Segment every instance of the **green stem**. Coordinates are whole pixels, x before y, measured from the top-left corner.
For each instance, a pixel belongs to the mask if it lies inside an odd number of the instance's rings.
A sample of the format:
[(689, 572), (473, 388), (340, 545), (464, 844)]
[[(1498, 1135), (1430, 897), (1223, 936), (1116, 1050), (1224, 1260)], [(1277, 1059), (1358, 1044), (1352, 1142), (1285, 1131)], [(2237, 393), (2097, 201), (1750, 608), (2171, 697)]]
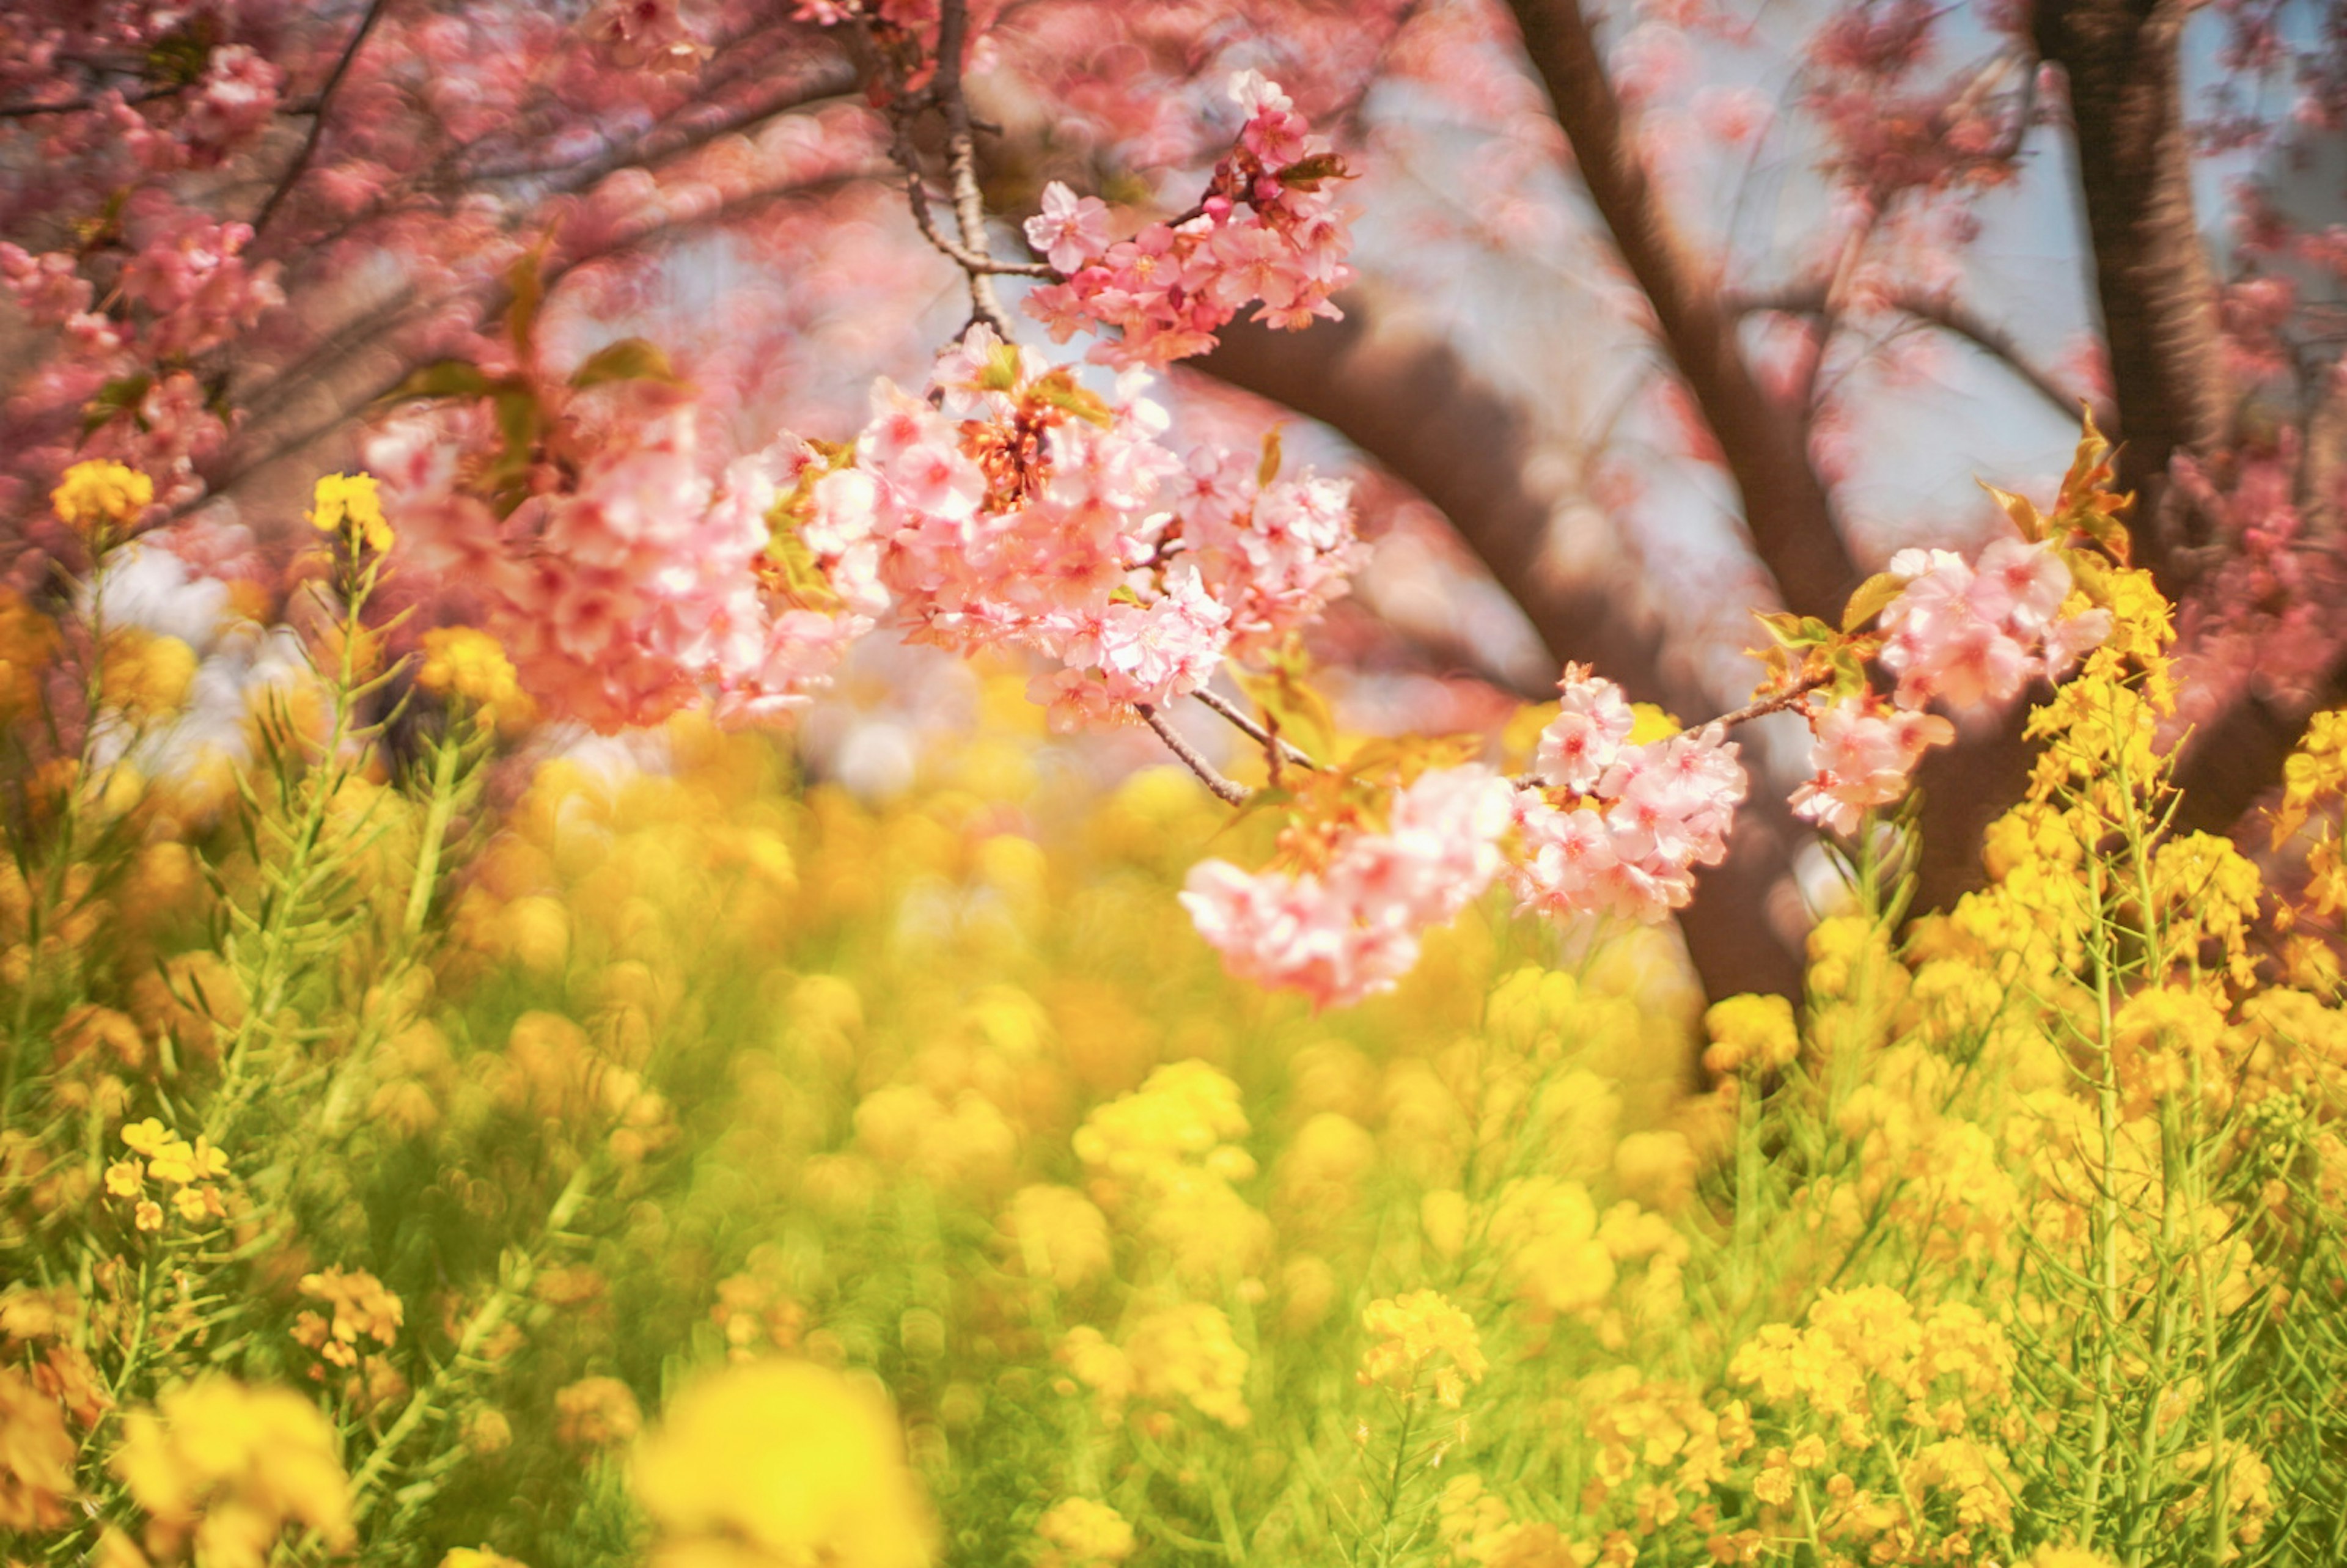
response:
[(437, 881), (444, 840), (453, 812), (460, 747), (453, 736), (444, 735), (438, 743), (432, 794), (403, 922), (404, 934), (411, 940), (421, 934)]
[[(468, 1321), (453, 1352), (421, 1389), (417, 1390), (352, 1477), (353, 1521), (362, 1521), (378, 1498), (375, 1486), (403, 1444), (417, 1430), (489, 1334), (496, 1330), (531, 1286), (538, 1266), (536, 1254), (527, 1252), (477, 1313)], [(585, 1199), (593, 1164), (582, 1162), (548, 1212), (543, 1232), (549, 1237), (565, 1229)]]

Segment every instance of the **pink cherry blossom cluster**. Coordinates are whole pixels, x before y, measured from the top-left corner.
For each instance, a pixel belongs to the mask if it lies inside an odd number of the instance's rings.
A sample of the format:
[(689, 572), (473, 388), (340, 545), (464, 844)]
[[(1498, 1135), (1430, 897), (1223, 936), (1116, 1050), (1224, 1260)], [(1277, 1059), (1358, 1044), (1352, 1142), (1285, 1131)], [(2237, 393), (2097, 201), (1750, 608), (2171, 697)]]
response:
[[(0, 241), (0, 283), (33, 323), (59, 329), (47, 356), (14, 388), (4, 411), (16, 437), (0, 464), (37, 490), (42, 480), (77, 458), (108, 456), (138, 467), (157, 481), (159, 503), (175, 505), (196, 492), (195, 463), (220, 446), (228, 429), (186, 361), (228, 343), (284, 302), (276, 262), (250, 263), (243, 254), (252, 231), (242, 222), (221, 222), (179, 205), (159, 189), (134, 191), (119, 217), (129, 256), (112, 275), (111, 297), (103, 309), (84, 257), (69, 251), (34, 252)], [(0, 479), (0, 509), (5, 508), (19, 480)]]
[(1418, 960), (1420, 930), (1449, 922), (1488, 887), (1503, 865), (1500, 841), (1509, 826), (1510, 786), (1489, 768), (1472, 765), (1428, 772), (1393, 796), (1387, 830), (1350, 834), (1318, 870), (1246, 872), (1224, 860), (1207, 860), (1192, 868), (1181, 898), (1200, 932), (1235, 975), (1266, 987), (1301, 990), (1318, 1007), (1343, 1006), (1391, 988)]
[(187, 106), (183, 127), (192, 162), (214, 165), (260, 133), (278, 109), (285, 75), (281, 68), (248, 45), (233, 44), (212, 49), (202, 77)]
[(1348, 221), (1327, 187), (1343, 173), (1324, 138), (1313, 138), (1287, 96), (1256, 72), (1236, 76), (1230, 92), (1247, 116), (1236, 145), (1214, 171), (1207, 195), (1193, 214), (1175, 223), (1153, 222), (1128, 240), (1109, 241), (1107, 206), (1095, 197), (1078, 198), (1056, 180), (1045, 189), (1041, 212), (1026, 224), (1029, 241), (1067, 280), (1031, 290), (1023, 305), (1061, 343), (1076, 332), (1114, 326), (1122, 335), (1095, 344), (1090, 357), (1112, 365), (1161, 365), (1212, 349), (1215, 333), (1250, 302), (1260, 302), (1255, 320), (1289, 330), (1342, 315), (1329, 296), (1350, 281)]
[(1747, 794), (1747, 780), (1733, 743), (1717, 723), (1641, 744), (1630, 743), (1635, 717), (1618, 686), (1571, 665), (1561, 683), (1560, 712), (1542, 731), (1531, 772), (1535, 783), (1516, 790), (1513, 813), (1521, 845), (1510, 876), (1522, 907), (1561, 917), (1591, 912), (1619, 914), (1651, 924), (1690, 901), (1694, 866), (1722, 861), (1735, 809)]
[(1136, 704), (1163, 704), (1206, 684), (1225, 655), (1257, 650), (1310, 617), (1339, 592), (1359, 553), (1344, 485), (1311, 475), (1266, 483), (1211, 450), (1185, 464), (1161, 442), (1167, 418), (1131, 372), (1102, 399), (1030, 350), (1010, 348), (979, 324), (937, 362), (928, 401), (881, 384), (851, 460), (813, 479), (799, 537), (824, 556), (835, 584), (851, 598), (883, 589), (916, 638), (964, 651), (1007, 646), (1038, 652), (1059, 665), (1033, 683), (1056, 725), (1128, 721)]
[(694, 73), (712, 51), (695, 36), (676, 0), (601, 0), (583, 24), (585, 34), (612, 64), (623, 69), (645, 69), (656, 74)]
[(1835, 833), (1854, 834), (1866, 809), (1899, 800), (1925, 749), (1953, 741), (1953, 725), (1923, 711), (1935, 698), (1962, 712), (2008, 702), (2035, 675), (2055, 681), (2108, 634), (2112, 619), (2105, 609), (2060, 615), (2074, 585), (2070, 569), (2052, 544), (2006, 538), (1988, 545), (1974, 565), (1950, 550), (1901, 550), (1889, 567), (1906, 585), (1880, 615), (1885, 640), (1880, 658), (1899, 682), (1890, 704), (1870, 691), (1852, 700), (1809, 703), (1813, 774), (1791, 797), (1795, 815)]
[(1920, 709), (1937, 697), (1960, 711), (2009, 702), (2034, 675), (2057, 680), (2084, 654), (2107, 636), (2112, 623), (2107, 610), (2092, 610), (2065, 618), (2059, 613), (2074, 585), (2069, 569), (2051, 544), (2008, 538), (1991, 543), (1973, 565), (1952, 551), (1906, 549), (1894, 554), (1889, 569), (1906, 587), (1880, 617), (1886, 638), (1881, 661), (1899, 680), (1893, 701), (1902, 709)]
[(795, 477), (795, 441), (734, 460), (712, 481), (699, 453), (696, 409), (650, 387), (631, 394), (641, 405), (596, 427), (576, 477), (533, 493), (504, 518), (459, 484), (459, 454), (488, 444), (487, 405), (450, 405), (390, 421), (367, 441), (364, 462), (381, 483), (403, 579), (433, 582), (438, 605), (498, 635), (532, 694), (552, 712), (608, 731), (653, 723), (712, 692), (721, 718), (735, 722), (770, 718), (803, 702), (887, 601), (868, 579), (826, 557), (834, 587), (818, 605), (794, 602), (754, 570), (769, 542), (768, 516)]
[(1838, 834), (1855, 835), (1865, 809), (1896, 801), (1906, 793), (1910, 776), (1926, 748), (1953, 741), (1954, 728), (1945, 718), (1922, 712), (1888, 707), (1871, 692), (1860, 700), (1833, 703), (1812, 718), (1811, 778), (1799, 786), (1790, 799), (1795, 816)]
[(1296, 479), (1263, 482), (1260, 465), (1225, 449), (1205, 446), (1194, 450), (1189, 462), (1190, 491), (1180, 510), (1180, 546), (1214, 598), (1230, 609), (1228, 652), (1242, 659), (1267, 651), (1317, 618), (1331, 601), (1349, 591), (1349, 578), (1366, 564), (1369, 548), (1358, 538), (1349, 482), (1306, 475)]

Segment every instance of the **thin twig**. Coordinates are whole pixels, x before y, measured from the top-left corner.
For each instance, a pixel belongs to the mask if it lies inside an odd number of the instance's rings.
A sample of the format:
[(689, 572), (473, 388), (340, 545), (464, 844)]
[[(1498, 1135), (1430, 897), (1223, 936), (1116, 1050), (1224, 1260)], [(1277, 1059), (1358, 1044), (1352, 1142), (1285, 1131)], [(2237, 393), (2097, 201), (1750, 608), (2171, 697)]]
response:
[(333, 68), (318, 93), (309, 130), (294, 159), (251, 223), (255, 237), (264, 231), (272, 215), (306, 170), (323, 135), (331, 101), (362, 46), (386, 8), (388, 0), (371, 0), (366, 13), (346, 45)]
[(1713, 723), (1728, 728), (1800, 705), (1809, 694), (1829, 683), (1834, 677), (1829, 672), (1808, 676), (1790, 690), (1759, 700), (1709, 721), (1707, 725), (1695, 726), (1699, 729)]
[[(1881, 299), (1888, 309), (1969, 342), (1996, 361), (2050, 405), (2074, 419), (2079, 400), (2029, 358), (2014, 335), (1951, 298), (1912, 291), (1896, 291)], [(1727, 308), (1737, 316), (1757, 312), (1817, 316), (1827, 314), (1826, 288), (1814, 282), (1768, 292), (1728, 294)]]
[[(971, 250), (939, 230), (929, 209), (930, 200), (910, 133), (910, 116), (900, 115), (890, 153), (906, 176), (908, 206), (922, 237), (934, 248), (971, 274), (974, 287), (985, 277), (1006, 275), (1056, 279), (1061, 275), (1047, 264), (1005, 261)], [(999, 303), (991, 319), (999, 319)]]
[[(31, 118), (39, 116), (92, 112), (108, 107), (105, 98), (86, 99), (57, 104), (25, 104), (0, 106), (0, 119)], [(126, 106), (134, 106), (176, 96), (184, 92), (190, 84), (179, 83), (124, 95), (122, 100)]]
[(1163, 743), (1216, 796), (1232, 804), (1242, 804), (1250, 795), (1246, 789), (1223, 775), (1170, 726), (1152, 704), (1135, 703), (1135, 710)]
[(1204, 705), (1223, 717), (1257, 743), (1267, 749), (1276, 743), (1283, 760), (1307, 768), (1317, 769), (1319, 765), (1305, 752), (1282, 737), (1276, 737), (1232, 703), (1204, 688), (1190, 693)]

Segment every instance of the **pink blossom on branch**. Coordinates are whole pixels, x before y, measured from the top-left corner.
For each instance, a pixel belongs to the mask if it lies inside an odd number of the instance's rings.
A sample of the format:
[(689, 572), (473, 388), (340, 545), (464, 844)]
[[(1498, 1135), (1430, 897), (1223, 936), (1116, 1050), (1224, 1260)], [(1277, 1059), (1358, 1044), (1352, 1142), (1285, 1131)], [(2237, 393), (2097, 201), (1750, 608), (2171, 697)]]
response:
[(1394, 795), (1387, 832), (1359, 832), (1345, 837), (1318, 871), (1247, 873), (1224, 860), (1206, 860), (1193, 868), (1181, 898), (1200, 932), (1235, 976), (1271, 988), (1301, 990), (1318, 1007), (1348, 1005), (1393, 986), (1418, 961), (1420, 931), (1450, 921), (1487, 888), (1503, 864), (1499, 841), (1509, 826), (1510, 786), (1488, 768), (1471, 766), (1430, 771)]
[(1735, 745), (1717, 723), (1641, 744), (1629, 744), (1633, 715), (1618, 687), (1575, 666), (1566, 671), (1561, 712), (1543, 731), (1534, 757), (1533, 784), (1518, 791), (1513, 804), (1520, 846), (1510, 874), (1521, 907), (1563, 919), (1586, 913), (1612, 913), (1651, 924), (1692, 898), (1694, 866), (1724, 860), (1734, 812), (1749, 787)]
[(1881, 661), (1899, 679), (1894, 699), (1901, 708), (1919, 709), (1938, 698), (1961, 710), (2009, 702), (2035, 675), (2055, 680), (2108, 631), (2108, 612), (2091, 610), (2064, 620), (2058, 613), (2073, 588), (2070, 570), (2050, 543), (2005, 538), (1989, 545), (1974, 567), (1952, 551), (1903, 549), (1891, 560), (1891, 574), (1906, 579), (1905, 589), (1880, 615), (1886, 637)]
[(1254, 71), (1236, 75), (1229, 91), (1247, 117), (1233, 151), (1215, 167), (1204, 201), (1179, 223), (1153, 222), (1127, 240), (1106, 243), (1106, 208), (1092, 198), (1078, 200), (1058, 182), (1045, 189), (1042, 213), (1027, 223), (1029, 240), (1067, 278), (1030, 292), (1023, 307), (1062, 343), (1077, 331), (1115, 327), (1121, 335), (1094, 345), (1090, 357), (1105, 364), (1162, 365), (1213, 348), (1214, 333), (1252, 302), (1261, 305), (1254, 319), (1287, 330), (1341, 314), (1329, 296), (1350, 281), (1348, 224), (1328, 187), (1346, 173), (1324, 139), (1313, 136), (1286, 94)]
[(1865, 809), (1895, 802), (1906, 793), (1910, 777), (1924, 749), (1953, 741), (1954, 727), (1943, 717), (1909, 710), (1890, 709), (1870, 693), (1861, 700), (1832, 704), (1812, 721), (1811, 764), (1816, 775), (1797, 789), (1790, 800), (1795, 815), (1841, 835), (1855, 834)]
[(1076, 198), (1065, 184), (1055, 180), (1044, 187), (1040, 215), (1027, 220), (1023, 229), (1031, 245), (1045, 255), (1051, 266), (1063, 273), (1072, 273), (1103, 251), (1108, 246), (1108, 207), (1097, 197)]

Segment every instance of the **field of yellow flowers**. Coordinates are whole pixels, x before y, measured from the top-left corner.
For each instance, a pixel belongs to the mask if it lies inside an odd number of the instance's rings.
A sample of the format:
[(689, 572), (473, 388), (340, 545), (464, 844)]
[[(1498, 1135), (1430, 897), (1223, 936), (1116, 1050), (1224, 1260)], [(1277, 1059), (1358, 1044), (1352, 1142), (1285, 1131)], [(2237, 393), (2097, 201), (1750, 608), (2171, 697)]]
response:
[[(291, 623), (249, 640), (291, 649), (205, 766), (162, 766), (200, 675), (186, 643), (108, 617), (104, 576), (46, 601), (0, 598), (0, 1557), (20, 1563), (917, 1568), (923, 1564), (1988, 1564), (2060, 1568), (2347, 1561), (2346, 1016), (2328, 930), (2347, 889), (2335, 849), (2347, 721), (2318, 723), (2275, 828), (2313, 869), (2279, 888), (2230, 842), (2174, 832), (2155, 728), (2168, 701), (2166, 607), (2146, 595), (2036, 720), (2036, 787), (1985, 845), (1994, 883), (1946, 913), (1909, 912), (1895, 866), (1855, 862), (1848, 907), (1813, 932), (1807, 999), (1691, 1003), (1648, 938), (1601, 933), (1564, 948), (1489, 903), (1439, 937), (1399, 994), (1325, 1015), (1228, 981), (1173, 898), (1229, 815), (1184, 774), (1143, 771), (1104, 794), (1040, 765), (1018, 675), (987, 680), (988, 729), (887, 808), (800, 781), (786, 744), (678, 721), (618, 766), (522, 750), (522, 701), (494, 643), (449, 630), (398, 660), (364, 550), (323, 564)], [(88, 496), (92, 538), (123, 503)]]

